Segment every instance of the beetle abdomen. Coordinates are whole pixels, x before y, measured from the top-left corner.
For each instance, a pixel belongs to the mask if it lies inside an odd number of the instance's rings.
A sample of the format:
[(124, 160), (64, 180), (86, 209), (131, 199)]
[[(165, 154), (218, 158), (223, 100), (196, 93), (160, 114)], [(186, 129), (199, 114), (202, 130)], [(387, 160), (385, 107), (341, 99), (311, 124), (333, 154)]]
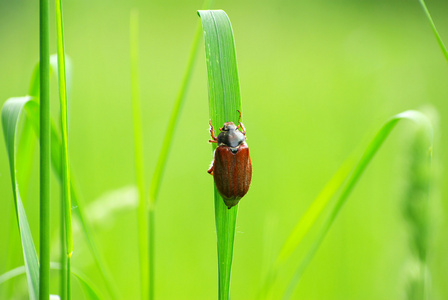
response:
[(216, 149), (213, 173), (215, 184), (225, 203), (229, 209), (237, 204), (242, 197), (247, 193), (251, 182), (252, 172), (252, 167), (250, 159), (248, 146), (244, 143), (239, 146), (237, 151), (234, 154), (229, 146), (220, 146)]

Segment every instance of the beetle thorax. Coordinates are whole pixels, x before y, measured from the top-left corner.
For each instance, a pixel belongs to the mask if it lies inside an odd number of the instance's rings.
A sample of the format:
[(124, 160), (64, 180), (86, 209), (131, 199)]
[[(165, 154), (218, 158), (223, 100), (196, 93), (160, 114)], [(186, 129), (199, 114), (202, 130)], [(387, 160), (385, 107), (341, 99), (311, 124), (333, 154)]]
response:
[(225, 122), (221, 132), (218, 136), (218, 145), (221, 146), (227, 146), (233, 148), (235, 148), (245, 142), (245, 137), (243, 133), (239, 131), (233, 122)]

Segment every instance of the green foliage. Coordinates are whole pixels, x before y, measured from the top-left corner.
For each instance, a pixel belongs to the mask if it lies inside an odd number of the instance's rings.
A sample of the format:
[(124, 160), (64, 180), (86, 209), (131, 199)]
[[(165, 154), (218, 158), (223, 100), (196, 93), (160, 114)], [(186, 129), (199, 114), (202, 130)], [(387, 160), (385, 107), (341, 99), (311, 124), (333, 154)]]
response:
[[(237, 124), (238, 118), (238, 114), (237, 110), (241, 110), (241, 100), (233, 33), (230, 22), (225, 12), (221, 10), (210, 10), (206, 11), (198, 11), (201, 18), (204, 35), (208, 77), (210, 117), (212, 125), (217, 129), (225, 122), (232, 121)], [(217, 235), (218, 251), (219, 295), (219, 299), (230, 299), (230, 281), (232, 264), (235, 229), (238, 205), (228, 210), (224, 202), (214, 185), (215, 211), (215, 219)], [(216, 150), (216, 144), (212, 144), (212, 150)]]
[[(73, 271), (72, 274), (76, 277), (83, 288), (89, 300), (96, 300), (103, 299), (99, 295), (97, 289), (91, 281), (83, 274), (79, 271)], [(26, 266), (20, 266), (5, 273), (0, 275), (0, 285), (4, 284), (7, 281), (21, 275), (26, 274)], [(60, 270), (61, 266), (55, 262), (50, 264), (51, 269), (56, 270)]]
[[(39, 114), (40, 106), (32, 97), (28, 97), (10, 98), (4, 105), (2, 109), (2, 123), (10, 166), (16, 212), (21, 238), (30, 293), (31, 297), (38, 298), (38, 283), (39, 273), (37, 256), (21, 197), (20, 195), (24, 194), (18, 183), (26, 183), (32, 166), (32, 153), (34, 150), (32, 141), (34, 133), (39, 137)], [(92, 230), (87, 222), (83, 212), (83, 207), (79, 197), (79, 193), (71, 177), (71, 196), (73, 203), (77, 208), (74, 212), (79, 221), (84, 236), (88, 244), (95, 261), (99, 268), (104, 279), (110, 295), (115, 299), (117, 292), (113, 285), (113, 280), (96, 246), (93, 235)], [(51, 164), (60, 182), (62, 182), (62, 141), (58, 134), (54, 122), (51, 122)], [(30, 94), (35, 97), (39, 94), (39, 90), (38, 86), (40, 69), (38, 64), (34, 70), (30, 86)], [(57, 64), (55, 60), (51, 58), (51, 73), (56, 73), (57, 69)], [(22, 128), (20, 120), (24, 119)], [(70, 75), (70, 69), (66, 72)]]
[[(25, 210), (21, 199), (17, 175), (21, 172), (17, 168), (17, 159), (18, 132), (20, 117), (24, 111), (36, 111), (37, 103), (31, 100), (31, 97), (9, 98), (4, 105), (2, 111), (2, 124), (8, 155), (10, 166), (10, 172), (17, 220), (21, 240), (29, 290), (30, 299), (39, 299), (39, 264), (36, 251)], [(36, 114), (30, 113), (29, 115), (36, 117)]]
[[(416, 111), (406, 111), (392, 117), (389, 121), (386, 122), (366, 148), (362, 157), (347, 177), (345, 181), (339, 180), (337, 184), (342, 188), (336, 202), (325, 217), (322, 225), (319, 229), (304, 257), (296, 270), (294, 275), (282, 299), (289, 299), (293, 293), (306, 268), (313, 258), (319, 247), (355, 186), (371, 161), (386, 139), (400, 120), (409, 120), (416, 124), (424, 135), (425, 141), (423, 144), (423, 153), (419, 153), (419, 157), (423, 155), (423, 160), (426, 161), (427, 155), (431, 155), (433, 133), (431, 124), (428, 118), (420, 112)], [(295, 230), (287, 241), (284, 247), (285, 250), (279, 255), (279, 260), (284, 261), (287, 257), (284, 253), (292, 253), (290, 244), (298, 245), (301, 240), (296, 238), (304, 235), (297, 235), (296, 232), (307, 232), (310, 226), (308, 222), (299, 221), (298, 225)], [(316, 216), (322, 213), (323, 209), (320, 209), (317, 215), (314, 208), (322, 206), (313, 204), (305, 215), (304, 219), (308, 219), (310, 215)], [(339, 191), (339, 187), (331, 190), (331, 193), (324, 192), (325, 198), (331, 198)], [(318, 204), (322, 201), (317, 198)], [(332, 181), (329, 186), (333, 186)]]
[[(218, 233), (220, 298), (230, 298), (230, 277), (233, 297), (253, 299), (255, 286), (268, 282), (261, 294), (273, 293), (278, 300), (289, 283), (285, 298), (292, 295), (305, 299), (387, 299), (403, 293), (403, 278), (407, 284), (407, 299), (421, 300), (432, 285), (434, 295), (444, 299), (448, 292), (443, 280), (447, 264), (443, 250), (448, 245), (443, 235), (444, 224), (435, 222), (438, 216), (428, 208), (428, 187), (433, 179), (428, 174), (428, 151), (425, 137), (409, 148), (411, 163), (402, 207), (410, 240), (404, 244), (403, 224), (394, 211), (397, 190), (395, 160), (403, 155), (390, 141), (371, 167), (364, 166), (358, 178), (351, 177), (355, 160), (350, 159), (333, 177), (313, 202), (309, 203), (335, 168), (369, 128), (393, 112), (431, 102), (441, 113), (446, 109), (445, 70), (437, 64), (441, 57), (432, 55), (424, 18), (415, 18), (417, 2), (399, 3), (400, 14), (391, 14), (395, 6), (353, 1), (341, 5), (332, 2), (286, 3), (264, 2), (252, 7), (247, 3), (230, 1), (222, 7), (231, 15), (238, 44), (241, 81), (244, 85), (245, 111), (249, 121), (251, 154), (255, 164), (254, 181), (250, 193), (243, 199), (237, 228), (235, 223), (238, 206), (228, 211), (216, 192), (216, 224)], [(195, 3), (139, 3), (141, 60), (137, 60), (136, 31), (131, 32), (131, 81), (134, 115), (130, 114), (129, 92), (128, 27), (129, 3), (117, 2), (105, 14), (97, 14), (107, 2), (89, 3), (81, 19), (78, 8), (64, 10), (70, 35), (65, 36), (79, 73), (71, 109), (70, 151), (83, 186), (76, 186), (73, 176), (64, 185), (71, 189), (72, 205), (76, 232), (73, 262), (81, 265), (105, 295), (92, 293), (82, 282), (73, 285), (74, 293), (84, 292), (89, 299), (121, 298), (115, 290), (120, 289), (125, 298), (139, 298), (139, 269), (150, 272), (154, 280), (154, 248), (158, 249), (157, 262), (157, 298), (208, 299), (216, 292), (213, 244), (215, 240), (208, 185), (212, 179), (204, 170), (208, 162), (205, 108), (197, 104), (204, 100), (204, 68), (198, 69), (198, 79), (192, 76), (202, 32), (201, 25), (192, 40)], [(15, 103), (7, 102), (3, 113), (13, 118), (12, 107), (25, 101), (14, 129), (14, 162), (8, 150), (14, 198), (4, 197), (16, 211), (3, 210), (0, 235), (20, 238), (22, 245), (4, 239), (9, 249), (0, 261), (0, 274), (22, 264), (21, 273), (31, 274), (29, 254), (36, 254), (29, 230), (36, 239), (38, 211), (35, 194), (39, 187), (27, 179), (36, 177), (35, 129), (39, 135), (40, 68), (36, 68), (29, 92), (30, 97), (15, 98)], [(23, 84), (25, 66), (36, 59), (36, 48), (27, 45), (36, 39), (33, 18), (27, 18), (28, 7), (2, 4), (1, 33), (6, 45), (1, 51), (2, 103)], [(132, 206), (125, 193), (99, 203), (96, 195), (132, 183), (136, 172), (141, 204), (151, 202), (149, 236), (143, 233), (147, 225), (141, 222), (138, 236), (136, 230), (137, 188), (132, 187)], [(58, 181), (63, 181), (63, 133), (56, 118), (51, 127), (51, 162)], [(25, 276), (1, 285), (1, 298), (10, 299), (24, 294)], [(350, 178), (358, 183), (364, 175), (362, 185), (348, 187), (360, 201), (352, 201), (348, 207), (341, 198)], [(442, 51), (448, 61), (447, 51), (439, 35), (444, 33), (443, 21), (437, 31), (424, 2), (420, 0)], [(273, 262), (269, 275), (260, 279), (261, 256)], [(145, 168), (153, 172), (151, 193), (144, 189), (145, 179), (139, 176)], [(165, 117), (173, 97), (177, 97), (165, 136)], [(7, 184), (7, 159), (0, 163), (0, 173)], [(157, 247), (153, 246), (155, 205), (157, 209)], [(136, 159), (133, 167), (131, 123), (134, 127)], [(439, 19), (447, 3), (427, 3), (437, 9)], [(52, 238), (56, 232), (56, 210), (52, 209)], [(263, 219), (273, 220), (276, 225), (263, 231)], [(215, 127), (223, 126), (218, 114), (210, 116)], [(231, 115), (221, 119), (236, 121), (235, 107), (230, 107)], [(341, 212), (345, 215), (337, 223), (328, 219)], [(33, 278), (27, 274), (28, 291), (33, 292)], [(142, 84), (142, 101), (134, 105), (139, 96), (139, 76)], [(152, 247), (148, 258), (143, 255), (148, 241)], [(59, 245), (57, 239), (52, 239), (52, 256)], [(141, 265), (137, 263), (137, 241), (140, 245)], [(183, 73), (182, 61), (188, 57), (187, 71)], [(135, 112), (145, 112), (143, 125)], [(164, 194), (168, 201), (158, 201), (164, 184)], [(96, 246), (94, 233), (99, 238), (102, 254)], [(190, 87), (193, 102), (185, 102)], [(8, 213), (18, 230), (8, 225)], [(54, 271), (51, 284), (54, 288), (58, 274)], [(147, 258), (152, 260), (149, 271), (144, 266)], [(149, 217), (138, 209), (139, 220)], [(178, 95), (174, 90), (178, 81), (182, 83)], [(15, 272), (0, 275), (0, 282)], [(101, 25), (82, 30), (94, 22)], [(437, 213), (447, 215), (443, 205)], [(272, 260), (267, 254), (279, 250)], [(189, 59), (188, 46), (192, 41), (193, 45)], [(430, 237), (437, 239), (431, 249)], [(237, 245), (233, 258), (234, 235)], [(441, 153), (447, 147), (442, 140)], [(149, 146), (145, 153), (142, 143)]]
[(139, 76), (138, 68), (139, 62), (138, 40), (139, 30), (138, 10), (133, 10), (130, 16), (130, 51), (131, 73), (131, 92), (133, 120), (134, 144), (135, 168), (139, 202), (138, 209), (138, 226), (139, 236), (138, 240), (139, 246), (139, 258), (141, 299), (148, 299), (149, 295), (148, 285), (151, 290), (153, 286), (149, 280), (149, 269), (152, 267), (149, 265), (148, 252), (148, 209), (145, 188), (143, 146), (142, 122), (140, 97)]

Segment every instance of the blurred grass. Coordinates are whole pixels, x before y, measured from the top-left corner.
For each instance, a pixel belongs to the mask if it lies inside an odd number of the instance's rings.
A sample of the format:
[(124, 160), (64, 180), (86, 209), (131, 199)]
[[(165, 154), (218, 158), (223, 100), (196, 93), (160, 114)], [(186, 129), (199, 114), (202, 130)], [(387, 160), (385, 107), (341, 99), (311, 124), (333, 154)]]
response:
[[(319, 248), (323, 240), (330, 229), (341, 210), (358, 181), (375, 155), (399, 121), (404, 120), (412, 121), (421, 131), (424, 138), (422, 147), (424, 149), (419, 158), (425, 160), (425, 167), (430, 161), (426, 160), (432, 156), (433, 138), (433, 131), (432, 126), (428, 118), (420, 112), (416, 111), (406, 111), (392, 117), (389, 121), (386, 122), (374, 137), (367, 147), (361, 158), (347, 178), (334, 206), (325, 218), (322, 226), (318, 231), (309, 249), (301, 262), (289, 284), (287, 289), (284, 294), (283, 299), (290, 299), (299, 282), (305, 270)], [(291, 246), (287, 244), (292, 240), (286, 242), (285, 247)], [(313, 213), (313, 207), (311, 207), (310, 213)], [(427, 197), (425, 200), (429, 200)]]
[[(87, 279), (85, 275), (77, 271), (75, 271), (71, 274), (78, 279), (85, 292), (88, 296), (88, 299), (94, 300), (101, 299), (96, 289), (89, 279)], [(25, 274), (26, 270), (25, 266), (21, 266), (0, 275), (0, 285), (4, 284), (5, 282), (14, 278), (15, 277)], [(57, 263), (51, 263), (50, 265), (51, 269), (56, 270), (61, 270), (61, 265)], [(61, 297), (57, 299), (63, 299)]]
[[(300, 217), (354, 147), (365, 147), (384, 119), (397, 112), (431, 102), (441, 114), (441, 128), (447, 128), (445, 117), (448, 112), (446, 84), (448, 77), (446, 65), (417, 1), (333, 2), (320, 0), (315, 2), (231, 1), (216, 3), (231, 16), (235, 37), (238, 43), (238, 61), (246, 126), (251, 129), (249, 138), (252, 160), (257, 162), (251, 189), (240, 206), (250, 212), (239, 215), (232, 278), (233, 299), (249, 299), (255, 296), (261, 281), (259, 274), (262, 254), (259, 249), (266, 237), (262, 229), (267, 214), (278, 220), (275, 234), (269, 238), (275, 254)], [(64, 2), (66, 45), (73, 60), (75, 74), (69, 112), (72, 162), (84, 202), (88, 205), (103, 193), (132, 183), (134, 177), (131, 108), (129, 104), (129, 2), (91, 2)], [(400, 189), (395, 179), (400, 171), (395, 163), (400, 157), (396, 132), (378, 155), (353, 194), (303, 278), (297, 296), (306, 299), (384, 299), (400, 297), (400, 278), (408, 253), (403, 223), (395, 200)], [(209, 175), (204, 173), (212, 158), (208, 144), (208, 109), (203, 105), (207, 98), (204, 54), (200, 52), (167, 166), (163, 185), (171, 188), (161, 188), (158, 205), (158, 297), (177, 299), (188, 293), (200, 300), (216, 296), (215, 234)], [(158, 104), (142, 101), (145, 165), (145, 174), (152, 174), (157, 158), (149, 154), (155, 145), (161, 145), (177, 87), (172, 84), (181, 81), (197, 22), (196, 12), (202, 0), (181, 3), (161, 2), (138, 3), (142, 34), (140, 42), (141, 99), (158, 99)], [(28, 77), (37, 58), (36, 3), (1, 2), (0, 6), (1, 66), (0, 81), (6, 83), (0, 89), (0, 102), (14, 95), (21, 95), (28, 87)], [(126, 276), (131, 272), (138, 275), (136, 235), (130, 228), (136, 228), (135, 213), (123, 212), (112, 225), (94, 225), (94, 234), (116, 281), (115, 287), (130, 297), (137, 297), (137, 277)], [(448, 242), (443, 233), (447, 225), (446, 221), (436, 226), (434, 251), (428, 262), (433, 273), (435, 295), (440, 299), (448, 298), (444, 277), (448, 264), (445, 254)], [(80, 240), (71, 260), (104, 289), (100, 274), (88, 252), (86, 243)], [(0, 146), (0, 188), (4, 193), (3, 210), (13, 212), (6, 151)], [(446, 1), (433, 0), (427, 3), (442, 37), (448, 32)], [(0, 241), (4, 239), (11, 230), (1, 212)], [(37, 236), (36, 217), (28, 216), (33, 237)], [(448, 142), (441, 134), (440, 153), (448, 152)], [(0, 248), (0, 270), (4, 268), (7, 252)], [(32, 184), (27, 191), (34, 198), (38, 189)], [(28, 200), (25, 207), (34, 211), (36, 203)], [(22, 288), (26, 281), (22, 278), (13, 282)], [(439, 211), (445, 217), (448, 211), (445, 203)], [(84, 297), (74, 285), (73, 296)], [(36, 180), (36, 164), (32, 168), (32, 180)], [(299, 200), (285, 200), (294, 192)], [(60, 194), (54, 183), (52, 193), (56, 197)], [(442, 169), (446, 168), (446, 160), (441, 156)], [(391, 245), (395, 250), (385, 249), (384, 244)], [(172, 289), (172, 282), (177, 282), (178, 289)], [(443, 185), (442, 196), (448, 191)]]
[(148, 299), (149, 295), (149, 289), (153, 289), (153, 285), (149, 278), (149, 271), (151, 267), (149, 264), (149, 256), (153, 253), (149, 253), (148, 236), (148, 218), (149, 214), (148, 209), (148, 203), (145, 190), (145, 183), (144, 168), (142, 122), (140, 97), (139, 68), (139, 53), (138, 49), (139, 43), (139, 28), (138, 11), (134, 9), (130, 14), (130, 60), (131, 66), (130, 70), (131, 78), (131, 89), (132, 111), (134, 142), (134, 149), (135, 171), (136, 184), (138, 191), (138, 201), (139, 203), (137, 211), (138, 219), (138, 235), (140, 268), (140, 283), (141, 299)]

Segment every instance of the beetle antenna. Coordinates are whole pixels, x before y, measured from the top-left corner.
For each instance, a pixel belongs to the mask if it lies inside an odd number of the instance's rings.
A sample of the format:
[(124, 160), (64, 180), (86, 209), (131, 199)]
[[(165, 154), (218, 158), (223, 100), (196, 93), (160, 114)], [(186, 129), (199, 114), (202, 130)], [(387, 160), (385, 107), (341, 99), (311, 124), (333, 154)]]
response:
[(209, 120), (210, 128), (210, 133), (212, 138), (213, 139), (208, 141), (210, 142), (217, 142), (217, 138), (215, 136), (214, 128), (211, 122), (211, 120)]
[(242, 122), (241, 121), (241, 114), (240, 110), (237, 110), (238, 114), (239, 112), (239, 117), (238, 121), (239, 125), (238, 124), (237, 129), (240, 128), (241, 128), (243, 134), (246, 135), (246, 130)]

